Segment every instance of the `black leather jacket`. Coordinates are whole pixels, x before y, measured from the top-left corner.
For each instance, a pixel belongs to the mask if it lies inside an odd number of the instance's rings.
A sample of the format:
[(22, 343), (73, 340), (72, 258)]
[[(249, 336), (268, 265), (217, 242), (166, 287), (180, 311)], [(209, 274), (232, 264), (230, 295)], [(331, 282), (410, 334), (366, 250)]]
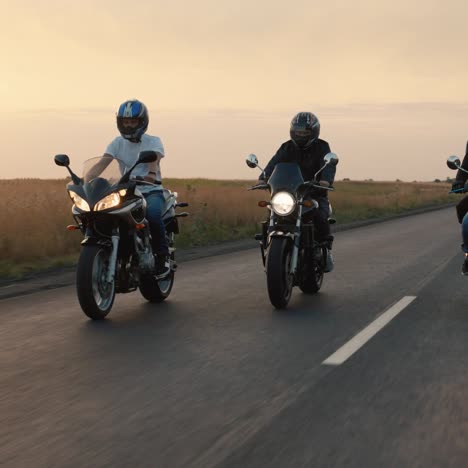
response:
[[(316, 173), (324, 164), (324, 156), (330, 152), (330, 147), (327, 141), (317, 139), (308, 149), (302, 149), (296, 146), (292, 140), (283, 143), (266, 167), (260, 178), (267, 180), (272, 173), (277, 163), (284, 162), (297, 162), (300, 166), (303, 177), (305, 181), (313, 180)], [(332, 185), (335, 177), (336, 169), (336, 165), (328, 165), (319, 176), (319, 180), (327, 181)], [(319, 195), (326, 196), (327, 191), (323, 190)]]
[[(458, 170), (456, 176), (456, 181), (459, 181), (465, 183), (468, 179), (468, 174), (460, 170)], [(462, 166), (461, 166), (463, 169), (468, 170), (468, 141), (467, 143), (466, 150), (464, 160), (463, 158)]]

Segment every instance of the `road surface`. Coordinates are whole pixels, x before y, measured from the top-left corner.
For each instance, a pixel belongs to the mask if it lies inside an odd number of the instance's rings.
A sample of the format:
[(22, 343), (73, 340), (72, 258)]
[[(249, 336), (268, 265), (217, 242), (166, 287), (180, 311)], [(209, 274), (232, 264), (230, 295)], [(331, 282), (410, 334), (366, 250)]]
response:
[(138, 292), (117, 296), (114, 308), (105, 322), (90, 322), (81, 312), (72, 286), (0, 300), (0, 466), (13, 467), (350, 467), (465, 467), (468, 463), (468, 280), (461, 276), (460, 230), (452, 208), (337, 233), (335, 247), (336, 270), (326, 276), (321, 293), (309, 297), (295, 289), (288, 310), (276, 312), (269, 303), (259, 252), (250, 250), (186, 262), (180, 266), (172, 295), (165, 304), (147, 304)]

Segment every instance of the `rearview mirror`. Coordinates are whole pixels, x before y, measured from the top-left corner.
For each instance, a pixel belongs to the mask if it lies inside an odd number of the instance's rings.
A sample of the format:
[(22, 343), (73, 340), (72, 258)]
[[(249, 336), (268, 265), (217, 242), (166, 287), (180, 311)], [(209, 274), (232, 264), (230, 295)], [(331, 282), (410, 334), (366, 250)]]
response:
[(54, 161), (56, 165), (64, 167), (68, 167), (70, 163), (70, 161), (69, 157), (65, 154), (59, 154), (54, 157)]
[(338, 156), (334, 153), (331, 152), (327, 154), (324, 157), (325, 164), (333, 165), (337, 165), (339, 161), (339, 160)]
[(459, 169), (459, 168), (461, 164), (460, 159), (455, 155), (451, 156), (447, 159), (447, 165), (449, 168), (454, 170)]
[(254, 168), (258, 166), (258, 160), (255, 154), (250, 154), (246, 159), (246, 163), (250, 168)]
[(148, 163), (156, 161), (158, 156), (156, 151), (146, 150), (147, 151), (142, 151), (139, 153), (139, 157), (138, 162), (141, 163)]

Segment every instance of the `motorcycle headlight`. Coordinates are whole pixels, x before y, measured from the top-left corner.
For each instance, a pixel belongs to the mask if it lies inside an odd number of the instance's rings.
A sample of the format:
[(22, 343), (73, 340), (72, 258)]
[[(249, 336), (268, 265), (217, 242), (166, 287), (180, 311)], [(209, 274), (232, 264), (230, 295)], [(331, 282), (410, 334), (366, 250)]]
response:
[(87, 201), (82, 198), (74, 192), (70, 191), (69, 194), (74, 203), (77, 207), (83, 211), (91, 211), (90, 207)]
[(99, 211), (104, 210), (115, 207), (119, 205), (121, 200), (119, 193), (115, 192), (105, 197), (95, 204), (94, 209), (95, 211)]
[(274, 195), (271, 201), (271, 205), (274, 212), (278, 215), (283, 216), (288, 216), (295, 210), (296, 202), (294, 198), (290, 193), (286, 192), (279, 192)]

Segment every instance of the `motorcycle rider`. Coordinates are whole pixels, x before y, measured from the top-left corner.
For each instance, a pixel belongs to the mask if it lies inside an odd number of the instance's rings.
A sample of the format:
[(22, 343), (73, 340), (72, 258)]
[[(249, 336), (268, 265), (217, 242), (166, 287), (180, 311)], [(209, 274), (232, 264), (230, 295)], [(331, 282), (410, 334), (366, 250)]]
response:
[(165, 201), (161, 180), (160, 161), (165, 156), (163, 145), (159, 137), (146, 134), (149, 122), (148, 108), (138, 100), (134, 99), (123, 102), (119, 107), (116, 115), (117, 127), (121, 136), (117, 136), (107, 147), (103, 157), (117, 158), (125, 163), (127, 167), (131, 167), (136, 162), (141, 151), (151, 150), (157, 153), (157, 160), (151, 163), (138, 165), (132, 172), (131, 178), (147, 181), (158, 185), (146, 185), (140, 184), (138, 188), (145, 198), (147, 205), (146, 215), (151, 232), (153, 253), (157, 255), (156, 274), (160, 278), (170, 272), (170, 264), (169, 251), (165, 234), (165, 228), (162, 218)]
[[(313, 180), (315, 175), (324, 164), (324, 156), (331, 151), (328, 142), (318, 138), (320, 133), (320, 124), (318, 119), (312, 112), (300, 112), (293, 117), (290, 126), (290, 135), (291, 139), (282, 144), (270, 161), (259, 178), (259, 182), (263, 182), (270, 177), (277, 163), (286, 162), (295, 162), (299, 164), (304, 180)], [(328, 220), (330, 213), (330, 208), (326, 190), (311, 189), (310, 194), (319, 203), (319, 207), (315, 212), (315, 224), (317, 231), (317, 241), (327, 243), (327, 260), (324, 272), (331, 272), (334, 266), (331, 251), (333, 241)], [(319, 184), (324, 187), (330, 187), (333, 183), (336, 171), (336, 165), (328, 165), (319, 175)]]
[[(456, 208), (458, 219), (462, 226), (462, 240), (463, 238), (462, 248), (465, 257), (462, 266), (462, 275), (468, 275), (468, 196), (466, 196), (457, 204)], [(452, 185), (452, 190), (457, 191), (463, 189), (468, 178), (468, 174), (458, 169), (455, 180)], [(465, 154), (461, 167), (466, 170), (468, 170), (468, 141), (467, 143)]]

